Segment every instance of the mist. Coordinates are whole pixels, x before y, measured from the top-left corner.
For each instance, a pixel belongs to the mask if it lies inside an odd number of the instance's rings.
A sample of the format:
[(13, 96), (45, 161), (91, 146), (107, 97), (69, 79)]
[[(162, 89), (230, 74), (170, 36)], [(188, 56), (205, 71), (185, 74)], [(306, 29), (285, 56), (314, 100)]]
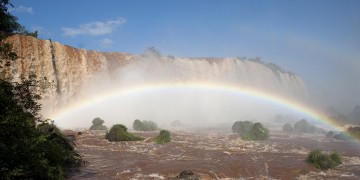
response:
[[(182, 88), (181, 84), (196, 83), (226, 84), (241, 85), (283, 96), (293, 101), (307, 102), (307, 92), (302, 82), (294, 76), (295, 81), (280, 80), (283, 74), (277, 74), (260, 62), (255, 62), (247, 60), (231, 59), (185, 59), (169, 56), (161, 56), (159, 52), (150, 48), (144, 54), (137, 56), (126, 65), (118, 67), (113, 73), (101, 72), (95, 75), (88, 83), (84, 85), (80, 92), (61, 106), (53, 107), (51, 114), (57, 126), (67, 129), (86, 128), (91, 127), (91, 121), (97, 117), (104, 119), (106, 127), (119, 123), (130, 127), (135, 119), (146, 120), (151, 120), (158, 123), (160, 127), (171, 127), (172, 122), (178, 121), (189, 127), (198, 127), (227, 126), (238, 120), (249, 120), (268, 123), (272, 122), (274, 116), (278, 114), (292, 115), (303, 119), (306, 115), (285, 107), (254, 97), (228, 92), (210, 89)], [(154, 86), (158, 84), (166, 84), (168, 88), (164, 89), (146, 90), (134, 93), (130, 92), (121, 93), (136, 86)]]

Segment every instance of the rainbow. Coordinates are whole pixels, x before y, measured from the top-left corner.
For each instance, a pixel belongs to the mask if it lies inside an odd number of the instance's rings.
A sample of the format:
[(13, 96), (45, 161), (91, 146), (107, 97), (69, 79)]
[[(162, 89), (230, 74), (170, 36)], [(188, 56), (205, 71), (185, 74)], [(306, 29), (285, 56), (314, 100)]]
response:
[(236, 95), (247, 96), (263, 101), (265, 101), (273, 104), (305, 115), (316, 121), (333, 128), (339, 131), (343, 131), (343, 127), (340, 126), (320, 112), (313, 108), (308, 105), (303, 104), (283, 97), (253, 88), (236, 85), (232, 84), (218, 83), (196, 82), (178, 83), (170, 83), (156, 83), (135, 85), (133, 86), (120, 87), (106, 93), (101, 94), (93, 98), (82, 101), (78, 103), (74, 103), (68, 107), (64, 108), (50, 116), (51, 119), (55, 120), (69, 113), (73, 113), (79, 110), (85, 109), (89, 106), (94, 104), (98, 104), (106, 100), (120, 97), (141, 94), (151, 92), (160, 92), (174, 90), (179, 90), (183, 91), (185, 90), (212, 91), (222, 93), (228, 93)]

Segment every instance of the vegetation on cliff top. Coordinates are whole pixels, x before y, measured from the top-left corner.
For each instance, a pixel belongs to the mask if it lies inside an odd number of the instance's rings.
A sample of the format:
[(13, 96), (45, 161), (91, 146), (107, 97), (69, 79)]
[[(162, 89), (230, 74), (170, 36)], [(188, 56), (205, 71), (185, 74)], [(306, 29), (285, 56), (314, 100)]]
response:
[(120, 124), (116, 124), (112, 126), (110, 130), (106, 135), (105, 138), (110, 141), (139, 141), (144, 139), (144, 138), (137, 136), (131, 133), (127, 132), (127, 128), (124, 125)]

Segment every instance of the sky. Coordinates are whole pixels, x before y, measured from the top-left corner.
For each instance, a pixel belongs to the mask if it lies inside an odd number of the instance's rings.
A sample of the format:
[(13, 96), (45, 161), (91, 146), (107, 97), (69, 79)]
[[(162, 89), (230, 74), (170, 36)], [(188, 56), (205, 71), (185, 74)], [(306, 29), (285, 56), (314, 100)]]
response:
[(276, 0), (256, 0), (252, 1), (232, 0), (223, 1), (207, 0), (114, 0), (102, 1), (80, 0), (45, 1), (37, 0), (28, 1), (22, 0), (14, 0), (12, 13), (19, 18), (19, 22), (31, 31), (38, 30), (40, 39), (51, 39), (74, 47), (102, 51), (113, 51), (137, 54), (143, 53), (146, 48), (154, 47), (164, 55), (172, 55), (182, 57), (260, 57), (264, 62), (276, 64), (302, 77), (308, 88), (310, 98), (316, 103), (325, 107), (331, 105), (347, 114), (356, 104), (360, 104), (360, 0), (304, 0), (298, 1)]

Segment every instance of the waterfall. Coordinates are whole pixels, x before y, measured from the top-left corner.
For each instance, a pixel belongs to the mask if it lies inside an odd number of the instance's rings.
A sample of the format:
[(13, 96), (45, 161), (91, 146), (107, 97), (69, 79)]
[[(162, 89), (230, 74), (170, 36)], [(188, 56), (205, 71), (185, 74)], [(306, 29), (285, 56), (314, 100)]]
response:
[(50, 43), (51, 56), (51, 60), (54, 74), (55, 79), (54, 83), (56, 84), (56, 92), (60, 95), (61, 95), (60, 86), (58, 72), (56, 64), (56, 62), (55, 49), (52, 41), (50, 40), (52, 39), (49, 39)]
[(21, 57), (9, 67), (2, 68), (0, 73), (9, 72), (9, 79), (14, 79), (17, 77), (28, 77), (30, 71), (38, 77), (44, 77), (49, 81), (54, 83), (54, 87), (44, 94), (48, 99), (56, 104), (61, 104), (66, 106), (66, 103), (85, 90), (101, 86), (106, 82), (111, 85), (128, 83), (133, 84), (144, 82), (160, 81), (173, 82), (177, 82), (198, 81), (227, 83), (255, 88), (288, 97), (303, 100), (307, 99), (307, 92), (305, 84), (300, 76), (285, 70), (274, 64), (269, 64), (263, 63), (257, 59), (250, 59), (230, 57), (226, 58), (184, 58), (172, 56), (162, 56), (159, 54), (146, 53), (141, 55), (133, 55), (125, 53), (110, 53), (78, 49), (48, 40), (42, 40), (31, 37), (15, 35), (8, 38), (7, 41), (13, 44), (14, 51)]

